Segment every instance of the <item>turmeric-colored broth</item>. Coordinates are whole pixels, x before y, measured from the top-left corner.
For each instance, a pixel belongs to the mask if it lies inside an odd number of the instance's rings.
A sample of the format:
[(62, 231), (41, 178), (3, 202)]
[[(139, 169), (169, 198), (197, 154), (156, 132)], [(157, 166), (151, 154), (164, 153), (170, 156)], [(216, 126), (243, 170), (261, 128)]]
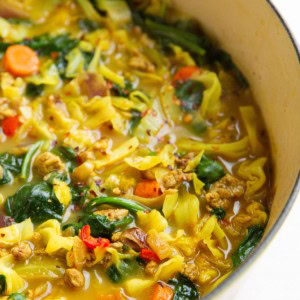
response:
[[(167, 1), (149, 1), (144, 5), (132, 0), (131, 12), (126, 1), (98, 1), (95, 7), (88, 0), (42, 1), (26, 0), (20, 3), (29, 22), (0, 18), (0, 44), (3, 48), (0, 69), (0, 91), (1, 153), (7, 153), (21, 160), (19, 169), (13, 172), (0, 155), (1, 216), (9, 215), (13, 220), (0, 226), (0, 290), (4, 298), (18, 292), (28, 299), (194, 299), (207, 294), (226, 278), (244, 261), (260, 240), (268, 218), (271, 161), (268, 141), (261, 116), (255, 105), (251, 92), (242, 74), (232, 62), (223, 64), (221, 59), (208, 57), (214, 46), (204, 47), (206, 53), (200, 54), (170, 37), (161, 36), (145, 26), (136, 23), (136, 14), (155, 23), (158, 17), (174, 25), (174, 16), (188, 24), (187, 18), (165, 7)], [(34, 50), (39, 62), (38, 72), (24, 76), (8, 65), (9, 51), (19, 43)], [(38, 211), (40, 191), (34, 196), (18, 191), (24, 184), (38, 185), (43, 182), (50, 191), (49, 198)], [(102, 222), (115, 223), (111, 231), (101, 228), (102, 235), (95, 234), (92, 221), (99, 217)], [(43, 34), (47, 42), (61, 36), (64, 44), (48, 48), (32, 43), (32, 38), (39, 43)], [(91, 211), (88, 205), (97, 198), (107, 200), (104, 205), (95, 205)], [(124, 261), (135, 268), (123, 274), (119, 269)], [(79, 201), (73, 193), (78, 187), (85, 188), (86, 193), (81, 192)], [(179, 286), (191, 288), (190, 294), (180, 294)], [(44, 210), (51, 203), (56, 203), (55, 213)], [(93, 237), (86, 238), (83, 233), (87, 227), (91, 228)], [(169, 298), (156, 293), (159, 288), (167, 291)], [(112, 198), (122, 199), (123, 204), (110, 202)], [(129, 222), (122, 226), (113, 222), (123, 222), (127, 218)]]

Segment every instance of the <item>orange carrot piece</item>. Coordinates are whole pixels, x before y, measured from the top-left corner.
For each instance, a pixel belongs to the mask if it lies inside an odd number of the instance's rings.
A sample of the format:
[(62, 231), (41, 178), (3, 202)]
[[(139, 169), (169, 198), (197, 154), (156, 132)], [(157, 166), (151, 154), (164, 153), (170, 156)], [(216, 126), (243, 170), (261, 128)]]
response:
[(4, 66), (5, 70), (16, 76), (24, 77), (25, 76), (29, 76), (34, 74), (38, 72), (40, 64), (38, 56), (32, 49), (26, 46), (22, 45), (12, 45), (7, 49), (3, 58)]
[(157, 283), (155, 286), (152, 296), (151, 300), (171, 300), (173, 297), (173, 290), (169, 287), (166, 285), (160, 284), (162, 283)]
[(173, 85), (176, 85), (177, 81), (184, 81), (189, 79), (195, 72), (200, 71), (200, 69), (198, 67), (194, 66), (186, 66), (188, 67), (183, 67), (178, 70), (173, 79)]
[(141, 197), (148, 198), (152, 198), (157, 197), (161, 194), (161, 190), (160, 189), (159, 184), (157, 181), (153, 180), (154, 181), (143, 181), (137, 184), (135, 191), (135, 195)]

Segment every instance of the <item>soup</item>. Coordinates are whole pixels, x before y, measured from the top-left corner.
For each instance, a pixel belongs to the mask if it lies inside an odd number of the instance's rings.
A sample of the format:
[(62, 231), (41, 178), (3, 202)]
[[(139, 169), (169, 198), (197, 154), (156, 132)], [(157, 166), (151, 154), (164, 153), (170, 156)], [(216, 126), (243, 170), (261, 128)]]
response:
[(0, 19), (1, 87), (0, 107), (1, 130), (0, 178), (1, 192), (0, 237), (0, 291), (5, 299), (116, 299), (196, 299), (209, 293), (233, 272), (250, 254), (262, 237), (268, 217), (271, 161), (268, 140), (260, 114), (255, 105), (246, 79), (227, 53), (209, 41), (193, 21), (175, 11), (164, 1), (108, 1), (68, 0), (60, 2), (27, 0)]

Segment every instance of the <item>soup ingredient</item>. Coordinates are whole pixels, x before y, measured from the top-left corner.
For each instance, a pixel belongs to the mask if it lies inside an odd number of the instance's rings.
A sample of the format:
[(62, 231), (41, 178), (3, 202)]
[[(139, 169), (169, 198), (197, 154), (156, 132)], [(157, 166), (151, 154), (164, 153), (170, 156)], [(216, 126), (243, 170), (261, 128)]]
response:
[(111, 265), (106, 271), (106, 273), (111, 281), (115, 283), (120, 283), (124, 281), (127, 277), (135, 273), (138, 269), (139, 268), (137, 263), (135, 259), (125, 259), (121, 260), (116, 264)]
[(35, 184), (30, 183), (24, 185), (17, 191), (15, 195), (8, 197), (5, 204), (5, 210), (8, 215), (13, 217), (17, 222), (21, 222), (30, 217), (33, 223), (39, 223), (45, 221), (49, 219), (54, 219), (61, 220), (64, 211), (64, 207), (56, 198), (52, 190), (52, 186), (46, 182), (42, 182)]
[(176, 278), (169, 281), (169, 285), (170, 284), (175, 286), (175, 293), (173, 299), (174, 300), (195, 300), (199, 299), (199, 294), (196, 287), (195, 286), (190, 280), (180, 273)]
[(195, 72), (199, 72), (200, 70), (200, 68), (195, 66), (186, 66), (188, 67), (183, 67), (178, 70), (173, 78), (173, 80), (172, 82), (175, 87), (179, 81), (180, 82), (188, 80)]
[(264, 231), (264, 227), (259, 225), (255, 225), (248, 228), (248, 233), (244, 240), (243, 240), (238, 248), (232, 256), (232, 259), (234, 267), (236, 267), (240, 265), (251, 253), (257, 245), (261, 239), (263, 235)]
[(85, 280), (83, 274), (78, 270), (74, 268), (69, 268), (71, 269), (67, 269), (64, 275), (64, 279), (65, 283), (71, 287), (78, 288), (82, 288), (84, 285)]
[(138, 197), (151, 198), (157, 197), (159, 196), (161, 192), (160, 189), (159, 184), (157, 181), (153, 180), (154, 181), (143, 181), (137, 184), (135, 191), (135, 195), (140, 196)]
[(151, 209), (139, 203), (132, 200), (123, 198), (115, 197), (101, 197), (93, 199), (89, 202), (86, 208), (86, 211), (89, 211), (94, 208), (100, 205), (106, 204), (114, 206), (121, 207), (125, 208), (134, 213), (136, 213), (139, 211), (150, 211)]
[(6, 288), (6, 280), (5, 276), (1, 274), (0, 277), (0, 295), (1, 295), (5, 292)]
[(198, 81), (194, 80), (188, 80), (181, 83), (177, 83), (176, 86), (176, 96), (181, 102), (181, 108), (183, 111), (192, 112), (198, 110), (201, 104), (203, 96), (204, 87), (202, 83)]
[(11, 182), (12, 178), (12, 174), (14, 175), (18, 175), (21, 173), (21, 169), (23, 162), (23, 156), (16, 156), (8, 153), (4, 153), (0, 155), (0, 174), (2, 177), (0, 176), (0, 185), (2, 185)]
[(43, 144), (43, 141), (39, 141), (31, 146), (28, 151), (26, 155), (25, 156), (24, 160), (22, 164), (21, 174), (21, 178), (25, 179), (26, 178), (29, 176), (29, 173), (31, 165), (32, 159), (34, 155), (39, 149)]
[(19, 119), (19, 116), (12, 116), (14, 117), (9, 117), (5, 118), (2, 122), (2, 127), (4, 134), (10, 137), (14, 136), (17, 130), (21, 125), (21, 123)]
[(208, 184), (215, 182), (224, 176), (225, 176), (225, 173), (223, 167), (218, 161), (210, 159), (207, 155), (203, 155), (200, 162), (196, 168), (196, 173), (199, 179), (205, 183)]
[(13, 256), (16, 261), (23, 261), (29, 258), (32, 254), (32, 250), (30, 246), (27, 242), (20, 242), (10, 250)]
[(213, 209), (209, 212), (212, 214), (216, 216), (218, 220), (221, 220), (225, 218), (226, 212), (224, 208), (222, 207), (218, 207)]
[(28, 83), (26, 89), (26, 96), (33, 98), (35, 98), (41, 95), (44, 89), (44, 84), (37, 85), (32, 83)]
[(160, 260), (158, 256), (157, 256), (155, 252), (150, 249), (145, 248), (141, 250), (140, 257), (145, 260), (150, 261), (160, 262)]
[(19, 293), (15, 293), (11, 294), (8, 298), (10, 300), (26, 300), (26, 297), (23, 295)]
[(3, 60), (5, 69), (13, 75), (23, 77), (27, 76), (32, 75), (38, 72), (40, 65), (39, 59), (36, 53), (30, 48), (26, 46), (22, 45), (11, 45), (6, 51)]
[[(59, 157), (55, 155), (50, 152), (46, 152), (39, 154), (36, 158), (34, 162), (34, 168), (37, 173), (41, 176), (44, 176), (54, 171), (63, 171), (64, 169), (64, 165), (61, 161)], [(33, 149), (37, 150), (38, 145), (31, 149)]]
[(82, 227), (80, 235), (82, 240), (89, 249), (93, 250), (98, 247), (103, 248), (108, 247), (110, 244), (109, 240), (99, 237), (100, 238), (95, 238), (92, 236), (91, 235), (91, 229), (89, 225), (86, 225)]
[(159, 283), (155, 285), (151, 300), (172, 300), (173, 294), (173, 290), (169, 287), (168, 286), (161, 283)]

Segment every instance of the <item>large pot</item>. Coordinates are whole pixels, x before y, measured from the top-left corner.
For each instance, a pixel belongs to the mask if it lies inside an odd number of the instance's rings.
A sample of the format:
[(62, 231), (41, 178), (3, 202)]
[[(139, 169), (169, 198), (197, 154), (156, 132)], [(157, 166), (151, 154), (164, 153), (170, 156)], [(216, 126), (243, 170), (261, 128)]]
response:
[(174, 0), (180, 10), (197, 19), (208, 34), (233, 56), (234, 60), (247, 77), (249, 81), (257, 103), (262, 113), (270, 137), (274, 166), (273, 189), (274, 195), (270, 218), (263, 241), (246, 263), (241, 266), (238, 270), (206, 298), (210, 299), (222, 295), (225, 287), (229, 287), (266, 247), (283, 223), (295, 201), (300, 189), (299, 171), (300, 167), (300, 139), (299, 135), (300, 127), (300, 52), (289, 30), (281, 17), (269, 1), (255, 0), (190, 0), (186, 1)]

